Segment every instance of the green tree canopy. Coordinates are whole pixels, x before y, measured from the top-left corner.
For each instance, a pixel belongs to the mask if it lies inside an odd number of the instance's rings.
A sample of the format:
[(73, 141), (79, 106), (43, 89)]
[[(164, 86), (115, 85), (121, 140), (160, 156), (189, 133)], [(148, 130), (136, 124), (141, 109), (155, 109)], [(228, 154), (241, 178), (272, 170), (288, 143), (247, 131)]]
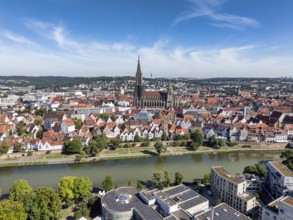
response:
[(65, 151), (68, 153), (72, 153), (72, 154), (76, 153), (80, 153), (82, 148), (82, 145), (80, 141), (76, 139), (71, 140), (73, 141), (66, 141), (64, 145), (65, 145)]
[(178, 185), (182, 183), (183, 181), (183, 176), (180, 172), (176, 172), (175, 175), (174, 185)]
[(21, 143), (19, 143), (17, 142), (14, 147), (13, 150), (13, 152), (21, 152), (22, 147)]
[(74, 181), (74, 190), (75, 198), (78, 199), (83, 199), (88, 197), (91, 193), (93, 189), (93, 185), (91, 181), (86, 177), (77, 177)]
[(205, 174), (204, 174), (202, 182), (204, 184), (210, 183), (211, 179), (211, 173), (207, 173)]
[(162, 189), (164, 185), (163, 180), (163, 175), (162, 171), (155, 171), (153, 174), (152, 181), (153, 179), (154, 185), (155, 187), (159, 189)]
[(197, 129), (195, 131), (191, 133), (190, 138), (196, 143), (200, 146), (203, 144), (204, 138), (204, 134), (201, 130)]
[(81, 118), (77, 119), (73, 119), (74, 123), (76, 129), (80, 129), (80, 127), (81, 127), (83, 123)]
[(5, 154), (7, 153), (10, 147), (10, 145), (5, 141), (3, 141), (0, 145), (0, 155)]
[(208, 145), (211, 147), (217, 147), (218, 146), (218, 142), (215, 135), (212, 135), (208, 140)]
[(94, 138), (95, 142), (96, 140), (97, 146), (100, 150), (102, 150), (106, 148), (108, 143), (108, 139), (106, 135), (102, 134), (100, 135), (99, 135), (95, 137)]
[(291, 149), (287, 150), (282, 154), (282, 157), (287, 158), (283, 161), (281, 162), (288, 167), (292, 172), (293, 170), (293, 150)]
[(93, 188), (92, 183), (88, 178), (84, 177), (68, 176), (64, 176), (66, 177), (62, 177), (58, 185), (58, 191), (60, 196), (63, 201), (67, 199), (83, 199), (88, 197), (91, 193)]
[(16, 201), (6, 200), (2, 200), (4, 201), (0, 201), (0, 219), (7, 220), (26, 220), (28, 216), (24, 208), (23, 203)]
[(171, 185), (171, 181), (169, 172), (168, 171), (164, 171), (164, 187), (169, 187)]
[(156, 150), (159, 155), (163, 152), (166, 152), (167, 148), (166, 147), (163, 143), (162, 141), (157, 141), (154, 146)]
[(74, 189), (74, 182), (76, 178), (75, 176), (65, 176), (63, 177), (62, 177), (58, 185), (58, 190), (59, 196), (60, 196), (62, 200), (64, 200), (68, 198), (71, 200), (75, 198)]
[(112, 176), (106, 176), (103, 182), (102, 181), (102, 186), (103, 188), (106, 192), (111, 190), (111, 188), (112, 190), (114, 185), (114, 181), (112, 177)]
[(13, 201), (21, 201), (21, 200), (24, 195), (32, 192), (32, 188), (31, 187), (28, 183), (27, 180), (21, 179), (16, 181), (15, 181), (10, 188), (9, 193), (9, 199)]
[(59, 219), (60, 217), (60, 212), (62, 208), (62, 204), (59, 196), (52, 187), (43, 187), (36, 190), (29, 194), (25, 195), (23, 203), (24, 203), (25, 210), (27, 211), (30, 220), (52, 220)]

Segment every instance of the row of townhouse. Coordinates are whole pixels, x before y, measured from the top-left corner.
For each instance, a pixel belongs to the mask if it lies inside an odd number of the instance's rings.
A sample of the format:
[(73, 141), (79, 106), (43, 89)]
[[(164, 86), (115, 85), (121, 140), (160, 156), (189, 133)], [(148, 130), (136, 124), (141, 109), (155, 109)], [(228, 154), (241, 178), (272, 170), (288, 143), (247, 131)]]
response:
[(233, 142), (236, 141), (260, 142), (275, 143), (279, 143), (288, 142), (288, 135), (289, 131), (283, 130), (278, 128), (276, 129), (269, 128), (266, 126), (251, 126), (243, 124), (232, 125), (226, 124), (207, 124), (204, 128), (204, 132), (206, 139), (207, 139), (214, 135), (219, 138), (229, 140)]

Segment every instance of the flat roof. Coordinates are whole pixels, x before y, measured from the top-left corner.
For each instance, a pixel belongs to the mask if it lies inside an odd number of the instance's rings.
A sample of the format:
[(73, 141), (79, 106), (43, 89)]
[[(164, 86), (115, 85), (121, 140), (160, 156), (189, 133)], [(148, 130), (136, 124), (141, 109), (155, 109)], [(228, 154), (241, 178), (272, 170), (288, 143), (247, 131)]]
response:
[(190, 189), (188, 189), (188, 190), (178, 195), (171, 197), (172, 199), (178, 203), (181, 203), (185, 201), (193, 198), (199, 196), (199, 194)]
[(243, 196), (242, 197), (247, 201), (248, 201), (254, 198), (254, 196), (250, 194), (246, 193), (245, 193), (241, 195)]
[(237, 184), (245, 182), (245, 180), (238, 178), (234, 176), (229, 173), (222, 167), (213, 167), (211, 168), (221, 176)]
[(151, 194), (146, 191), (141, 191), (140, 194), (144, 196), (148, 201), (155, 199), (154, 198)]
[(197, 196), (199, 197), (196, 197), (192, 199), (186, 201), (180, 204), (179, 203), (179, 207), (180, 207), (185, 210), (187, 210), (198, 205), (208, 201), (207, 199), (201, 196)]
[(163, 218), (160, 214), (150, 207), (143, 204), (139, 204), (141, 205), (137, 205), (134, 209), (142, 219), (149, 220), (162, 220)]
[(165, 190), (162, 190), (163, 193), (170, 197), (181, 193), (185, 191), (190, 190), (188, 187), (182, 184), (180, 184), (180, 185), (169, 188)]
[(293, 198), (289, 196), (287, 198), (286, 196), (283, 200), (282, 198), (282, 202), (283, 202), (291, 206), (293, 206)]
[(182, 210), (180, 209), (174, 212), (172, 212), (172, 216), (173, 214), (176, 218), (180, 219), (189, 220), (187, 219), (192, 219), (193, 217)]
[(272, 211), (276, 213), (278, 213), (278, 209), (280, 200), (281, 199), (276, 200), (272, 202), (266, 206), (268, 208)]
[(162, 192), (163, 191), (157, 191), (159, 192), (155, 192), (154, 195), (156, 195), (163, 200), (164, 199), (168, 198), (169, 197)]
[(268, 162), (272, 165), (283, 175), (287, 177), (293, 177), (293, 172), (288, 169), (288, 167), (277, 161), (270, 161)]
[[(251, 220), (251, 219), (238, 211), (234, 209), (230, 206), (225, 203), (221, 203), (213, 208), (213, 219), (216, 220)], [(206, 212), (199, 214), (195, 216), (195, 220), (206, 220), (211, 219), (212, 211), (211, 209)]]
[(162, 200), (169, 206), (177, 205), (176, 204), (176, 202), (169, 198)]

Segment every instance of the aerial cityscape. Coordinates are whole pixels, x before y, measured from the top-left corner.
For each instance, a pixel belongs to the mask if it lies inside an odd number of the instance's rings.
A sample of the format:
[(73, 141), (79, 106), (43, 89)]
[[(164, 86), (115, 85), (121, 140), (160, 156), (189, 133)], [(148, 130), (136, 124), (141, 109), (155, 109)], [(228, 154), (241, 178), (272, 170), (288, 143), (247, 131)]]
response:
[(292, 41), (293, 25), (292, 2), (228, 0), (104, 0), (96, 1), (64, 0), (24, 1), (18, 0), (0, 2), (0, 208), (0, 220), (216, 220), (293, 220), (293, 70)]

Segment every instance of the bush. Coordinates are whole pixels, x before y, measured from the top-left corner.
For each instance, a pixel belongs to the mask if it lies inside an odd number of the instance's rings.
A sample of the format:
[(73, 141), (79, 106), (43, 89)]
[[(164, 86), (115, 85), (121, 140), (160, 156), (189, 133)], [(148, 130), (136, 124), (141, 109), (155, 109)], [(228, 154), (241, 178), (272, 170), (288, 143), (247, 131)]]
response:
[(226, 145), (230, 147), (236, 146), (238, 143), (234, 142), (226, 142)]
[(243, 145), (242, 148), (251, 148), (251, 145)]
[(52, 151), (51, 150), (47, 150), (46, 153), (46, 154), (50, 154)]
[(180, 146), (186, 146), (187, 141), (186, 143), (186, 141), (182, 141), (180, 144)]
[(150, 142), (143, 142), (142, 144), (141, 142), (141, 147), (148, 147), (150, 144)]
[(29, 151), (27, 154), (27, 156), (32, 156), (33, 154), (33, 152)]

